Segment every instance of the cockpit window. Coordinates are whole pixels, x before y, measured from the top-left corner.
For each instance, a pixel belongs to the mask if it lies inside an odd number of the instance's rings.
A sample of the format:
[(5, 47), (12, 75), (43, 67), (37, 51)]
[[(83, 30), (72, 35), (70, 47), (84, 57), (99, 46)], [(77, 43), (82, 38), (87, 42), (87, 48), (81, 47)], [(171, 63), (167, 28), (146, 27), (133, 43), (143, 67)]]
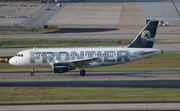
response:
[(23, 54), (16, 54), (16, 57), (23, 57)]

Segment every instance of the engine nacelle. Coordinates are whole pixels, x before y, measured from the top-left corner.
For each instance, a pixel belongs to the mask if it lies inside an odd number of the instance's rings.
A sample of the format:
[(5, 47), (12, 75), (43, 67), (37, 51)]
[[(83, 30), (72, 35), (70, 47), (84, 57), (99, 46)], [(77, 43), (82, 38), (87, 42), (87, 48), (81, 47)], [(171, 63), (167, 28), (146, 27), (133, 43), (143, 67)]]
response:
[(63, 63), (55, 63), (52, 65), (52, 69), (54, 73), (62, 73), (67, 72), (71, 70), (74, 70), (76, 68), (70, 65), (71, 64)]

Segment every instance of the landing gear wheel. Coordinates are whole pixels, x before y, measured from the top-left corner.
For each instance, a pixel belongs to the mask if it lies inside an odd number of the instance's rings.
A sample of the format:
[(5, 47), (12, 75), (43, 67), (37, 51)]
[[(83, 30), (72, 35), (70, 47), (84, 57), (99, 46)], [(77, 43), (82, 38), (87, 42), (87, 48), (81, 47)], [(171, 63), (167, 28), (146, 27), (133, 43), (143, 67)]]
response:
[(32, 71), (30, 73), (31, 76), (34, 76), (34, 67), (32, 67)]
[(83, 68), (80, 72), (81, 77), (82, 76), (85, 76), (86, 72)]
[(34, 76), (34, 72), (31, 72), (30, 75), (33, 76)]

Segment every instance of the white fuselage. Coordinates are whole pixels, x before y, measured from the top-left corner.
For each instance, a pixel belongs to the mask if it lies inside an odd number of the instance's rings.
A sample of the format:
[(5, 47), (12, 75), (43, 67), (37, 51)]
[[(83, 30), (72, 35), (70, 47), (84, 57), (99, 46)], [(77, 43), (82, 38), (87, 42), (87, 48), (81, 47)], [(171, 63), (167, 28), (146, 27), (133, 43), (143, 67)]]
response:
[[(125, 48), (117, 47), (115, 48), (111, 47), (107, 48), (103, 47), (104, 48), (98, 47), (100, 48), (37, 48), (25, 50), (20, 52), (15, 56), (9, 60), (9, 63), (16, 66), (33, 67), (51, 66), (54, 63), (70, 63), (74, 61), (82, 61), (89, 58), (99, 58), (95, 61), (93, 61), (88, 64), (85, 66), (84, 67), (102, 66), (105, 65), (112, 65), (124, 63), (132, 61), (137, 60), (148, 57), (158, 54), (162, 53), (162, 50), (158, 49), (150, 48)], [(140, 54), (144, 52), (148, 52), (145, 54)]]

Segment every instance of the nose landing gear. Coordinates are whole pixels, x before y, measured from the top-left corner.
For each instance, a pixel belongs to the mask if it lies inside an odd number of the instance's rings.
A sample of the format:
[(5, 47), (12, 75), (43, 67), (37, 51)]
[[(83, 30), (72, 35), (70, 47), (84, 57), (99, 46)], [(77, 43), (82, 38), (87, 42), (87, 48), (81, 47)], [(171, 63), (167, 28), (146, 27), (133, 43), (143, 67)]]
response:
[(34, 76), (34, 67), (32, 67), (32, 71), (30, 73), (31, 76)]

